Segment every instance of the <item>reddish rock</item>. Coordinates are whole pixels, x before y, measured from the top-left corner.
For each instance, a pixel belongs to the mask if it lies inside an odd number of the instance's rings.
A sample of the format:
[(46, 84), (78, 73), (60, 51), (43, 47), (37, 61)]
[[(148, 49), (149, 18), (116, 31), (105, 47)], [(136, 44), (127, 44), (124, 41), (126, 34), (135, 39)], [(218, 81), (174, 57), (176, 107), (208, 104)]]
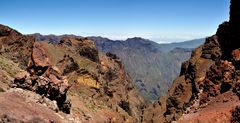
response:
[(220, 46), (218, 42), (218, 36), (214, 35), (214, 36), (207, 38), (205, 43), (202, 48), (202, 57), (204, 58), (211, 59), (215, 60), (220, 59), (220, 58), (222, 54)]
[[(238, 97), (233, 93), (231, 91), (221, 95), (220, 95), (215, 98), (211, 99), (211, 102), (210, 102), (206, 105), (193, 108), (189, 109), (189, 113), (183, 115), (177, 122), (178, 123), (213, 123), (211, 122), (218, 123), (229, 123), (234, 120), (230, 120), (233, 119), (233, 111), (232, 111), (236, 106), (240, 104)], [(236, 117), (235, 121), (236, 121), (238, 116), (236, 114), (234, 117)]]
[(235, 62), (240, 61), (240, 49), (235, 49), (237, 50), (233, 50), (232, 54), (231, 54), (233, 58), (234, 63)]
[(41, 75), (47, 70), (50, 65), (49, 59), (46, 52), (41, 45), (41, 43), (37, 42), (35, 43), (34, 44), (34, 45), (31, 58), (28, 64), (28, 71), (32, 74)]
[(34, 44), (35, 40), (33, 37), (29, 36), (25, 36), (18, 32), (6, 26), (0, 24), (0, 53), (4, 56), (10, 59), (19, 64), (22, 69), (25, 69), (27, 66), (28, 60), (31, 56), (33, 44)]
[(235, 49), (237, 50), (233, 50), (231, 54), (232, 56), (232, 60), (233, 64), (237, 67), (235, 68), (238, 69), (240, 68), (240, 49)]
[(35, 42), (34, 45), (32, 54), (32, 58), (34, 65), (38, 67), (38, 66), (45, 67), (49, 66), (50, 65), (49, 60), (49, 59), (45, 50), (41, 47), (41, 43), (37, 42)]
[(69, 113), (70, 109), (70, 107), (66, 108), (68, 107), (66, 105), (70, 106), (68, 100), (66, 103), (66, 94), (70, 86), (68, 85), (68, 81), (61, 75), (60, 71), (56, 68), (51, 66), (49, 60), (47, 53), (41, 45), (41, 43), (35, 43), (34, 46), (31, 59), (30, 58), (28, 69), (30, 76), (27, 72), (21, 73), (15, 78), (14, 82), (17, 86), (22, 88), (31, 90), (52, 100), (56, 100), (59, 107), (59, 108), (63, 110), (64, 112)]
[[(65, 116), (63, 115), (58, 114), (52, 110), (48, 108), (48, 107), (36, 102), (37, 100), (32, 99), (34, 95), (28, 94), (30, 95), (23, 94), (19, 92), (19, 93), (12, 91), (14, 92), (5, 92), (0, 94), (0, 122), (3, 123), (10, 123), (29, 122), (39, 122), (43, 123), (54, 122), (69, 122)], [(38, 97), (41, 99), (41, 96)]]

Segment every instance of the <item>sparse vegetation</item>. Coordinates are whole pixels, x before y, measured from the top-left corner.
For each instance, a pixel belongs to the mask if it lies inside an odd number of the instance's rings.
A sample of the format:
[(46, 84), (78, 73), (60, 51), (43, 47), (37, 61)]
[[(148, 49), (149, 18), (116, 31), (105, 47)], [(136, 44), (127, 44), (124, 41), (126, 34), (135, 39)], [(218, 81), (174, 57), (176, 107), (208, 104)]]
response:
[(19, 68), (17, 64), (6, 58), (0, 55), (0, 69), (5, 71), (12, 77), (14, 77), (17, 73), (21, 71), (21, 69)]

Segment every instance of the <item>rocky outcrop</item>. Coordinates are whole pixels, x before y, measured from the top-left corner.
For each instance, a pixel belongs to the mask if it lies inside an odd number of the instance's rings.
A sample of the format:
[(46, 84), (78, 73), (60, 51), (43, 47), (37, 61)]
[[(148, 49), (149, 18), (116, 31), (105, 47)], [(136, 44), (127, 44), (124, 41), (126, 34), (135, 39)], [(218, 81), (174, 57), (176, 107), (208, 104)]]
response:
[(31, 55), (33, 45), (35, 41), (35, 40), (33, 37), (29, 36), (25, 36), (18, 32), (6, 26), (2, 25), (0, 25), (0, 53), (4, 56), (12, 60), (16, 63), (19, 63), (21, 68), (25, 69), (27, 67), (28, 61)]
[(87, 38), (82, 38), (78, 39), (79, 41), (78, 47), (78, 51), (81, 57), (82, 56), (88, 58), (93, 61), (95, 62), (99, 62), (98, 52), (96, 46), (94, 42)]
[(57, 64), (57, 66), (60, 70), (62, 74), (62, 75), (66, 75), (72, 72), (76, 71), (80, 69), (78, 65), (74, 60), (73, 58), (68, 55), (65, 55), (63, 59), (64, 60), (59, 61)]
[(59, 42), (59, 46), (60, 45), (72, 46), (72, 42), (71, 41), (68, 37), (66, 37), (62, 38)]
[(40, 43), (36, 42), (34, 45), (32, 55), (28, 65), (28, 72), (23, 72), (18, 74), (15, 79), (14, 82), (17, 86), (18, 87), (30, 90), (35, 92), (48, 98), (52, 100), (56, 100), (58, 105), (60, 109), (61, 110), (67, 113), (70, 113), (70, 106), (71, 106), (69, 101), (66, 101), (66, 95), (67, 91), (69, 88), (68, 81), (64, 78), (56, 67), (52, 67), (50, 64), (49, 59), (47, 55), (47, 53), (41, 45)]
[(99, 62), (99, 58), (97, 49), (95, 44), (91, 39), (87, 38), (73, 38), (65, 37), (61, 39), (58, 45), (63, 46), (72, 47), (75, 51), (79, 53), (79, 55), (88, 59), (94, 62)]
[(46, 51), (42, 48), (40, 43), (36, 42), (34, 45), (31, 57), (31, 59), (28, 64), (28, 69), (29, 73), (41, 76), (46, 71), (50, 65), (50, 62), (48, 57)]

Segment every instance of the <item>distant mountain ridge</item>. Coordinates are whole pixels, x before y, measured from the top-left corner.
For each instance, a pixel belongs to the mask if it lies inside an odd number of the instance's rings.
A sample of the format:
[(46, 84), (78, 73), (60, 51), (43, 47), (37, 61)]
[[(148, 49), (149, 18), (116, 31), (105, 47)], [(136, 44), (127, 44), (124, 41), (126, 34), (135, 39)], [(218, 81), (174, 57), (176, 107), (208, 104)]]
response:
[(190, 58), (192, 50), (197, 47), (204, 43), (205, 39), (199, 39), (183, 42), (177, 43), (161, 44), (145, 39), (137, 37), (133, 38), (130, 38), (125, 41), (116, 41), (104, 38), (98, 37), (91, 37), (96, 43), (99, 51), (105, 52), (110, 52), (115, 54), (121, 58), (125, 66), (126, 71), (128, 72), (134, 81), (136, 86), (139, 90), (144, 98), (148, 101), (152, 101), (158, 99), (158, 98), (166, 95), (169, 87), (171, 86), (173, 79), (179, 75), (182, 62), (183, 62)]
[(165, 53), (166, 52), (173, 50), (175, 48), (186, 48), (191, 49), (195, 48), (200, 45), (204, 43), (205, 39), (206, 38), (198, 38), (200, 39), (195, 39), (187, 41), (180, 42), (176, 42), (167, 44), (161, 44), (161, 48), (164, 49)]
[[(130, 38), (125, 41), (119, 40), (111, 40), (107, 38), (99, 37), (89, 37), (94, 40), (99, 51), (105, 53), (110, 52), (115, 54), (121, 58), (126, 70), (134, 81), (135, 86), (136, 86), (144, 98), (148, 101), (154, 101), (160, 97), (165, 96), (174, 78), (176, 78), (180, 71), (181, 65), (184, 61), (190, 58), (192, 50), (200, 45), (204, 43), (204, 39), (199, 39), (188, 41), (176, 43), (160, 44), (150, 40), (141, 38), (140, 37)], [(33, 34), (32, 36), (36, 37), (37, 40), (42, 41), (48, 41), (51, 43), (58, 43), (62, 37), (74, 37), (78, 38), (82, 36), (66, 35), (59, 35), (61, 36), (49, 35)]]
[(83, 36), (78, 36), (70, 34), (58, 35), (58, 36), (53, 34), (45, 35), (43, 35), (39, 33), (33, 33), (35, 34), (30, 34), (30, 36), (33, 36), (36, 40), (41, 41), (48, 41), (54, 44), (60, 43), (59, 42), (63, 37), (74, 38), (80, 38)]

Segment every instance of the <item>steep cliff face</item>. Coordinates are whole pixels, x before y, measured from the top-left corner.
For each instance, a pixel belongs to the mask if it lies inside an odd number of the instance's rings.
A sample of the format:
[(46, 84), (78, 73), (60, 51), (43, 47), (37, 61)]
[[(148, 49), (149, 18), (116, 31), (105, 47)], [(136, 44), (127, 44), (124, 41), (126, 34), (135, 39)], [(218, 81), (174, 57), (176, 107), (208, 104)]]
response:
[[(75, 117), (79, 118), (80, 121), (89, 122), (140, 122), (142, 114), (141, 111), (142, 104), (144, 103), (142, 98), (138, 94), (134, 88), (131, 81), (129, 77), (126, 73), (120, 59), (115, 55), (110, 53), (104, 54), (98, 52), (94, 42), (88, 38), (64, 38), (56, 45), (49, 44), (46, 42), (42, 42), (45, 46), (52, 57), (52, 61), (56, 61), (53, 63), (60, 68), (62, 74), (66, 76), (71, 84), (72, 85), (70, 89), (68, 94), (72, 102), (72, 108), (71, 110)], [(57, 58), (55, 55), (57, 51), (59, 53)]]
[[(91, 37), (95, 41), (100, 52), (110, 52), (116, 54), (122, 59), (124, 65), (126, 70), (129, 74), (133, 80), (135, 86), (144, 98), (145, 100), (149, 102), (157, 100), (160, 97), (167, 95), (167, 91), (169, 87), (172, 83), (173, 79), (178, 76), (181, 67), (181, 63), (186, 60), (190, 58), (191, 53), (192, 49), (184, 48), (175, 48), (185, 44), (184, 43), (174, 44), (159, 44), (155, 42), (146, 39), (140, 38), (134, 37), (136, 38), (130, 38), (124, 41), (114, 41), (109, 39), (98, 37)], [(189, 47), (194, 47), (198, 44), (193, 45), (189, 42)]]
[(239, 63), (240, 33), (239, 27), (240, 17), (239, 11), (240, 6), (240, 2), (237, 0), (231, 0), (230, 15), (230, 22), (225, 22), (219, 26), (216, 34), (211, 37), (207, 38), (205, 43), (194, 51), (192, 54), (191, 59), (184, 63), (183, 63), (180, 76), (174, 80), (172, 87), (169, 90), (169, 95), (166, 100), (162, 101), (159, 105), (165, 103), (167, 105), (157, 108), (150, 107), (148, 110), (159, 111), (159, 113), (153, 115), (154, 122), (160, 122), (158, 121), (166, 122), (177, 121), (181, 123), (190, 122), (229, 122), (240, 117), (235, 115), (239, 112), (236, 111), (238, 105), (240, 105), (239, 94)]

